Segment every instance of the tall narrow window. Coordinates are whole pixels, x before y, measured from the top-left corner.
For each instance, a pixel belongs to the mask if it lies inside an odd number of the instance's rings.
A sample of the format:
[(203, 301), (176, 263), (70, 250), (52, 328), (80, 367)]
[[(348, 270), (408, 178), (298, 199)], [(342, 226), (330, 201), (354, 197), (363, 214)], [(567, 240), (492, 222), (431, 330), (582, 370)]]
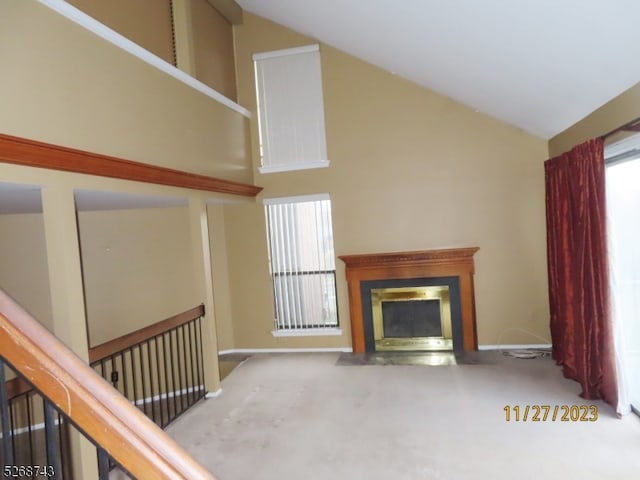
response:
[(336, 290), (335, 259), (331, 218), (331, 206), (329, 196), (324, 194), (310, 196), (269, 199), (265, 201), (270, 257), (271, 273), (273, 282), (275, 311), (275, 334), (290, 331), (305, 331), (335, 329), (338, 325)]
[(324, 167), (329, 165), (326, 152), (323, 97), (319, 45), (303, 47), (253, 54), (257, 95), (261, 165), (260, 172), (263, 173)]

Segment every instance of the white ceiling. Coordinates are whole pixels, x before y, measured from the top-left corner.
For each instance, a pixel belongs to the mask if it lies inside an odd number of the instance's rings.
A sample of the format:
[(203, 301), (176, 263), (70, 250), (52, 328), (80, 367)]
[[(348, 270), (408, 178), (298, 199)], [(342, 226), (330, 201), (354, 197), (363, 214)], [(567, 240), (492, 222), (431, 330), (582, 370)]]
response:
[[(90, 211), (153, 208), (186, 207), (189, 203), (185, 197), (177, 197), (154, 195), (145, 195), (129, 193), (89, 190), (79, 189), (74, 192), (76, 207), (77, 211)], [(17, 214), (42, 213), (41, 187), (36, 185), (16, 184), (0, 182), (0, 214)]]
[(262, 16), (348, 53), (546, 139), (558, 134), (600, 106), (640, 81), (640, 0), (236, 0), (245, 10)]
[(40, 187), (31, 185), (15, 184), (0, 182), (0, 214), (17, 214), (36, 213), (42, 211)]
[[(246, 10), (272, 20), (470, 106), (546, 139), (562, 131), (640, 80), (640, 0), (235, 0)], [(76, 199), (78, 210), (161, 207), (184, 205), (185, 199), (118, 194), (90, 191), (77, 191)], [(24, 213), (41, 211), (40, 188), (35, 186), (0, 184), (0, 213)]]

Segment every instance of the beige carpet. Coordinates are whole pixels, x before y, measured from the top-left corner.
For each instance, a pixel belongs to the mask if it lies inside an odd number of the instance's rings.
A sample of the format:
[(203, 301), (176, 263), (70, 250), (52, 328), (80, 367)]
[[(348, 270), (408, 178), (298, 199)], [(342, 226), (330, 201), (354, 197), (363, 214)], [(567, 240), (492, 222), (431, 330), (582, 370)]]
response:
[[(337, 366), (338, 354), (276, 354), (251, 357), (223, 380), (221, 396), (203, 401), (169, 427), (168, 432), (221, 480), (287, 480), (366, 479), (370, 480), (563, 479), (640, 479), (640, 419), (633, 415), (618, 420), (610, 407), (600, 402), (587, 402), (577, 396), (579, 385), (563, 378), (559, 368), (548, 358), (529, 360), (506, 358), (496, 352), (492, 364), (441, 366), (379, 365), (371, 366)], [(504, 406), (549, 405), (597, 405), (600, 417), (594, 422), (506, 422)]]

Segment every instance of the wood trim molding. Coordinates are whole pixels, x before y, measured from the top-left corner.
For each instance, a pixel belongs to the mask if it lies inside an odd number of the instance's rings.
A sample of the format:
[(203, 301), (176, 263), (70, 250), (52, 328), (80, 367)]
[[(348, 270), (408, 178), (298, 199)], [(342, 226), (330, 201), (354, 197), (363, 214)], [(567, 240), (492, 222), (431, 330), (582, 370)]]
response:
[(479, 249), (478, 247), (407, 252), (348, 255), (338, 257), (346, 263), (346, 273), (348, 288), (353, 352), (358, 353), (366, 352), (361, 291), (361, 281), (373, 280), (422, 278), (452, 276), (458, 276), (460, 284), (460, 289), (464, 344), (464, 350), (477, 350), (477, 332), (475, 316), (475, 299), (473, 277), (475, 272), (473, 256)]
[(473, 255), (480, 249), (476, 247), (471, 248), (448, 249), (436, 250), (404, 252), (371, 254), (347, 255), (338, 257), (351, 269), (355, 268), (378, 267), (391, 264), (394, 268), (398, 268), (402, 266), (409, 267), (417, 265), (427, 265), (431, 267), (450, 265), (454, 264), (468, 269), (474, 274)]
[(43, 168), (154, 184), (251, 197), (255, 197), (263, 188), (258, 186), (211, 177), (109, 156), (45, 143), (4, 134), (0, 134), (0, 162), (8, 163), (31, 167)]
[(178, 444), (108, 383), (36, 320), (0, 290), (0, 343), (3, 357), (62, 412), (73, 420), (75, 424), (136, 478), (200, 480), (216, 480), (213, 476), (200, 465)]

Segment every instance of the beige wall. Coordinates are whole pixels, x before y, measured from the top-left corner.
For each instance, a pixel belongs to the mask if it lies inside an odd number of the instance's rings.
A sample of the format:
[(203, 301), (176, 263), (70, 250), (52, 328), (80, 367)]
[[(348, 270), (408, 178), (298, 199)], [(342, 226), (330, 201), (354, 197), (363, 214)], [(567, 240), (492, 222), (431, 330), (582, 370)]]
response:
[(215, 310), (215, 316), (217, 332), (218, 350), (227, 350), (235, 348), (235, 339), (230, 296), (229, 273), (229, 267), (227, 259), (227, 250), (224, 205), (209, 205), (207, 209), (208, 213), (209, 233), (213, 282), (213, 290)]
[[(543, 161), (548, 157), (547, 142), (322, 44), (321, 49), (329, 168), (287, 173), (259, 175), (256, 170), (256, 183), (265, 187), (263, 198), (324, 192), (331, 194), (336, 251), (337, 255), (469, 246), (481, 247), (476, 256), (476, 294), (479, 340), (480, 344), (515, 343), (541, 343), (541, 339), (509, 329), (518, 328), (549, 339), (546, 272)], [(225, 207), (236, 347), (350, 346), (348, 307), (343, 264), (338, 260), (338, 297), (341, 322), (345, 332), (342, 337), (279, 339), (272, 338), (273, 319), (263, 207), (259, 204)], [(254, 112), (256, 106), (251, 53), (310, 44), (314, 41), (258, 17), (245, 13), (243, 26), (235, 26), (239, 101)], [(252, 122), (253, 157), (258, 159), (257, 124)]]
[[(242, 181), (255, 181), (265, 187), (264, 197), (324, 192), (331, 193), (337, 254), (474, 246), (482, 248), (476, 256), (476, 293), (480, 344), (541, 342), (537, 339), (508, 329), (516, 327), (548, 338), (543, 179), (542, 162), (549, 156), (545, 142), (331, 48), (321, 46), (330, 168), (268, 175), (257, 174), (257, 125), (120, 51), (36, 3), (8, 0), (0, 3), (0, 58), (4, 65), (0, 91), (8, 92), (0, 116), (1, 132)], [(338, 299), (344, 335), (336, 337), (275, 339), (271, 335), (273, 316), (263, 208), (260, 203), (210, 207), (217, 322), (220, 348), (313, 347), (350, 346), (348, 307), (343, 265), (338, 261)], [(140, 267), (153, 277), (168, 273), (178, 280), (188, 273), (164, 256), (159, 266), (150, 266), (163, 250), (185, 242), (171, 233), (159, 241), (149, 235), (162, 225), (182, 225), (187, 215), (172, 213), (170, 221), (146, 218), (136, 221), (134, 213), (119, 212), (110, 218), (104, 211), (81, 214), (81, 237), (93, 277), (86, 289), (96, 292), (108, 280), (97, 275), (102, 265), (109, 268), (104, 241), (123, 242), (126, 236), (137, 238), (119, 253), (121, 267), (130, 267), (126, 260), (142, 244), (153, 246), (141, 253), (150, 263)], [(313, 43), (308, 39), (247, 13), (244, 24), (235, 28), (239, 102), (255, 112), (252, 53)], [(136, 191), (149, 189), (126, 183), (0, 165), (0, 179), (5, 171), (22, 181), (44, 184), (52, 180), (92, 188)], [(88, 292), (89, 315), (101, 326), (113, 321), (121, 305), (108, 305), (109, 295), (97, 300)], [(159, 315), (167, 316), (196, 300), (179, 286), (171, 305), (152, 303)], [(174, 278), (152, 289), (147, 278), (132, 286), (121, 302), (129, 304), (129, 294), (172, 289)], [(130, 325), (115, 323), (111, 337)], [(246, 151), (245, 140), (251, 134), (253, 152)], [(152, 192), (176, 191), (153, 186)], [(111, 279), (123, 275), (112, 268)], [(252, 166), (247, 161), (251, 152), (255, 160)], [(192, 265), (188, 254), (184, 266)]]
[(193, 31), (195, 76), (199, 80), (215, 89), (232, 100), (236, 100), (235, 68), (232, 25), (206, 0), (191, 0), (192, 24)]
[(158, 56), (169, 63), (175, 64), (172, 25), (171, 0), (67, 0), (68, 2), (99, 21)]
[[(193, 282), (197, 281), (192, 274), (194, 257), (188, 211), (184, 208), (80, 212), (80, 224), (90, 329), (97, 337), (92, 339), (92, 344), (109, 339), (200, 304), (203, 300), (194, 296)], [(118, 180), (0, 163), (0, 180), (10, 183), (113, 192), (124, 196), (179, 197), (187, 204), (187, 198), (202, 198), (214, 203), (209, 208), (216, 321), (222, 322), (219, 338), (223, 348), (232, 348), (233, 344), (226, 259), (223, 209), (222, 204), (237, 201), (251, 201), (220, 194), (215, 195), (171, 187)], [(0, 215), (0, 286), (5, 288), (39, 319), (47, 319), (44, 323), (51, 323), (51, 312), (44, 223), (40, 215)], [(21, 268), (23, 260), (28, 268)], [(145, 301), (138, 303), (137, 296)], [(106, 248), (112, 246), (107, 255)]]
[(82, 212), (78, 213), (90, 347), (199, 305), (203, 300), (194, 297), (194, 279), (190, 249), (190, 232), (188, 212), (186, 208), (156, 208), (152, 209)]
[(0, 4), (0, 94), (3, 100), (0, 110), (0, 132), (124, 158), (249, 183), (253, 182), (247, 148), (248, 121), (245, 117), (114, 46), (35, 1), (3, 0)]
[(46, 327), (51, 330), (53, 324), (45, 239), (44, 223), (42, 214), (14, 214), (0, 215), (0, 282), (0, 287), (4, 290)]
[(561, 133), (552, 138), (549, 142), (549, 148), (550, 156), (554, 157), (589, 139), (609, 133), (619, 127), (640, 117), (640, 82), (628, 90), (610, 101)]

